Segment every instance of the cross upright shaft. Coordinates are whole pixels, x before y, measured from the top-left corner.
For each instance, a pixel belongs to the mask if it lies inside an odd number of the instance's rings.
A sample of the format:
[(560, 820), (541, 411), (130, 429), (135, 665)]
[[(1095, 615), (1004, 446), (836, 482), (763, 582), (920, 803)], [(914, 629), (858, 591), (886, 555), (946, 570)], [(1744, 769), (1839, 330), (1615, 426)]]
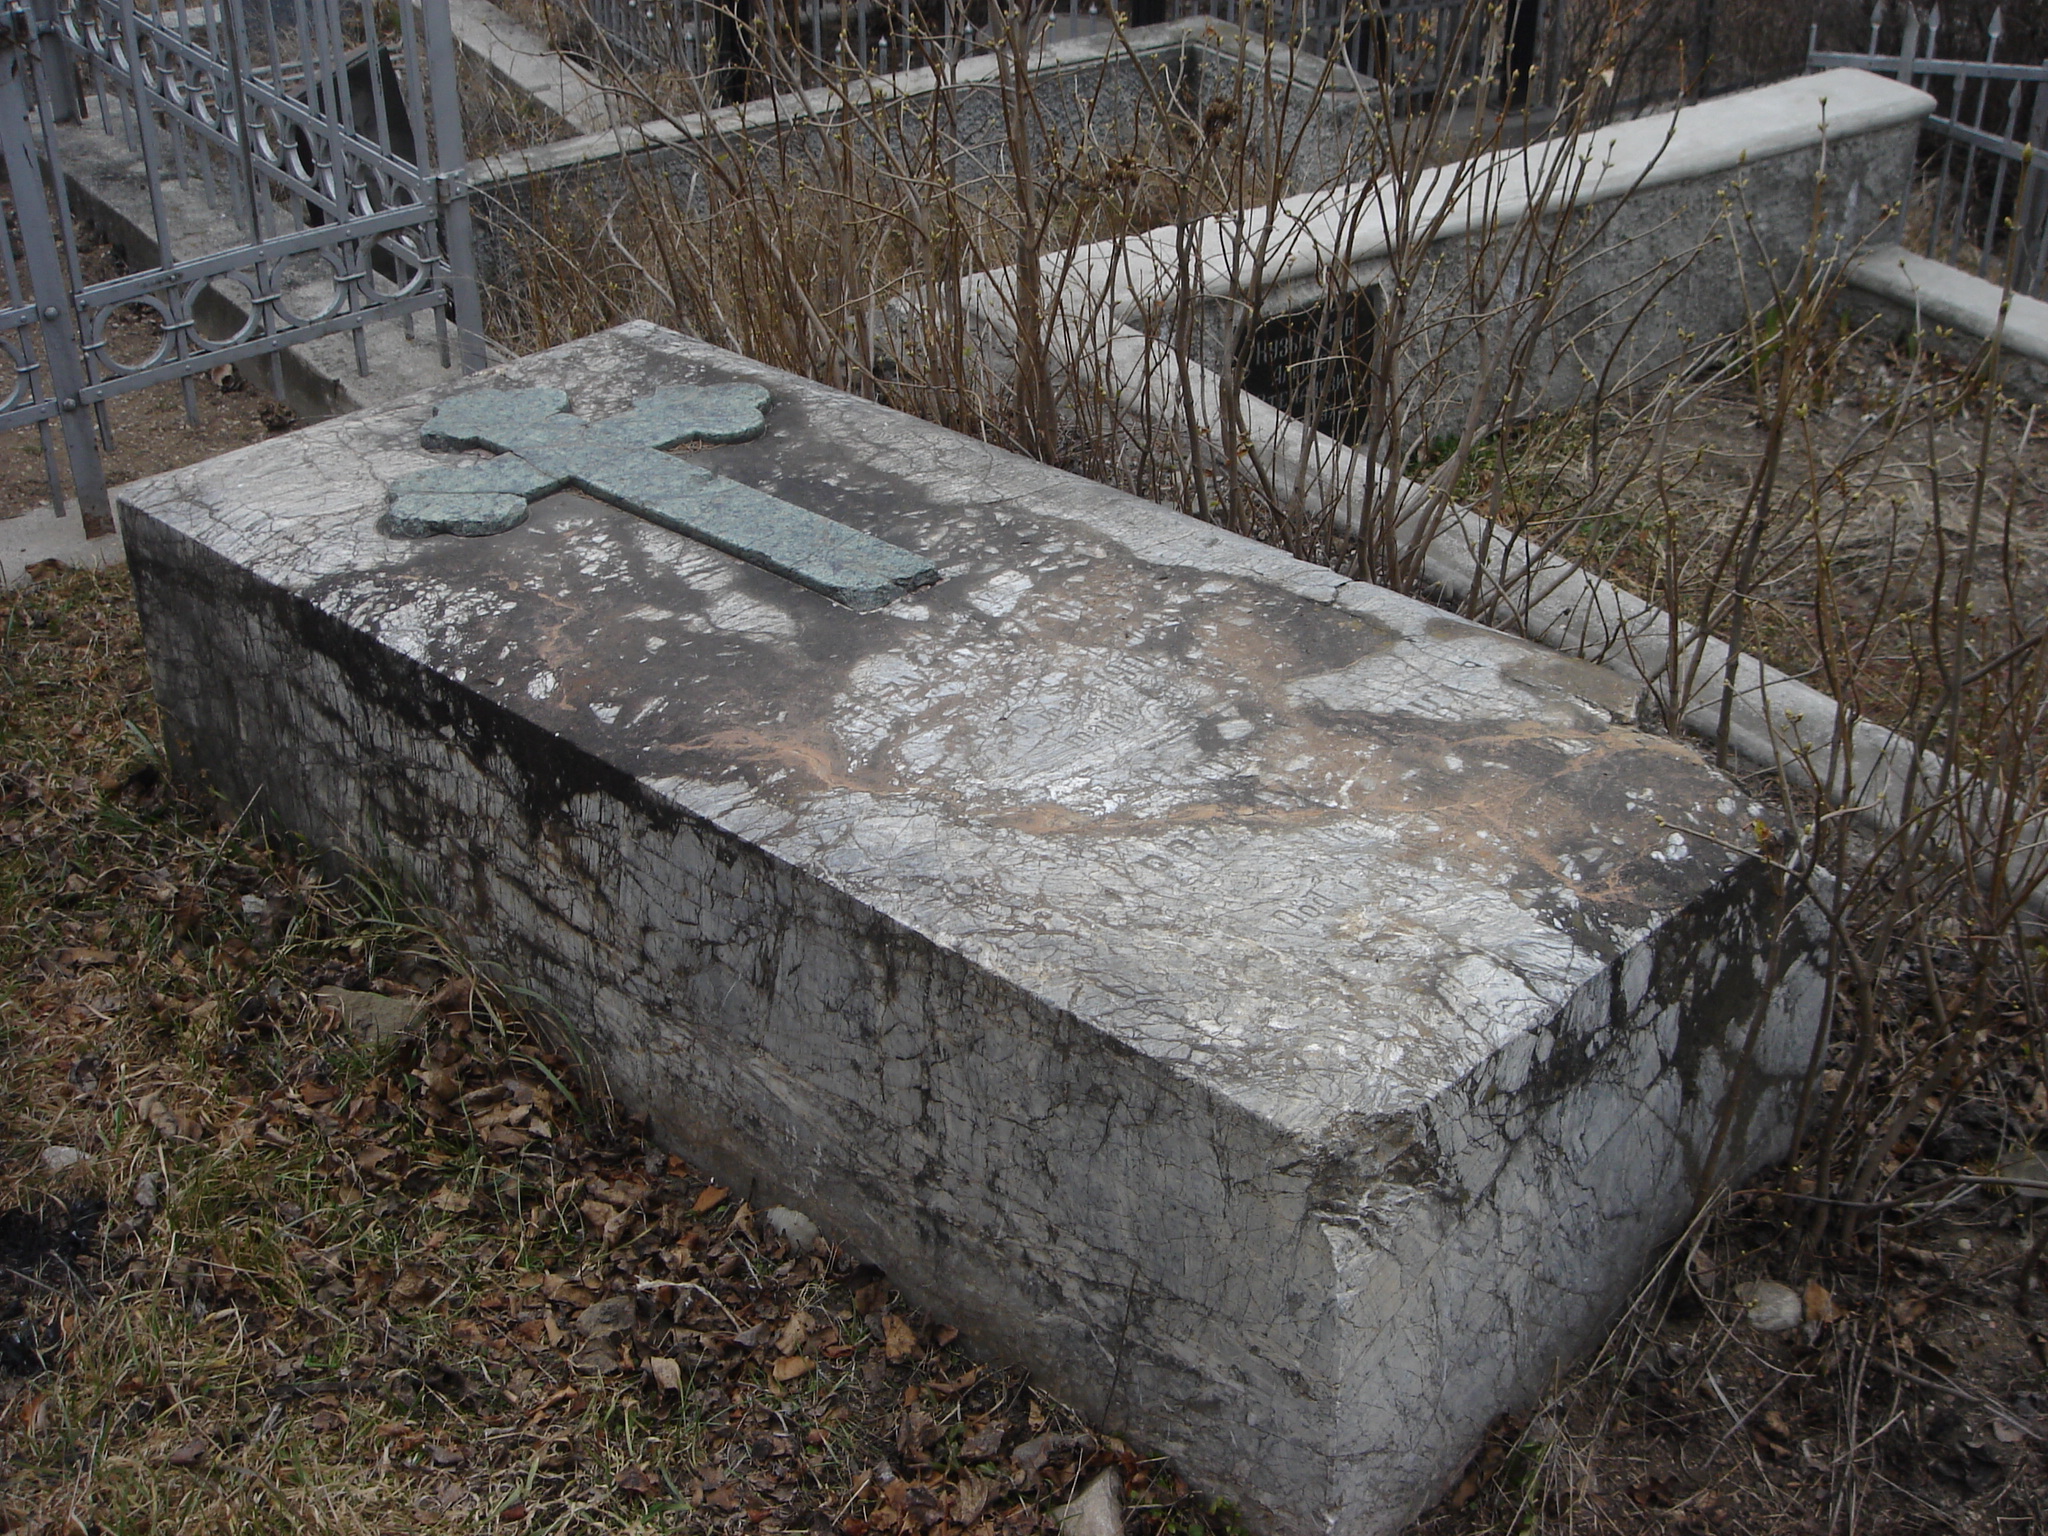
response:
[(684, 443), (729, 443), (749, 440), (764, 431), (768, 392), (756, 385), (663, 388), (609, 420), (592, 424), (567, 411), (567, 396), (559, 390), (474, 391), (443, 402), (421, 432), (422, 446), (435, 449), (490, 448), (503, 458), (426, 470), (395, 485), (383, 527), (394, 536), (489, 535), (524, 522), (529, 501), (571, 487), (776, 573), (857, 610), (867, 611), (940, 579), (927, 558), (660, 451)]

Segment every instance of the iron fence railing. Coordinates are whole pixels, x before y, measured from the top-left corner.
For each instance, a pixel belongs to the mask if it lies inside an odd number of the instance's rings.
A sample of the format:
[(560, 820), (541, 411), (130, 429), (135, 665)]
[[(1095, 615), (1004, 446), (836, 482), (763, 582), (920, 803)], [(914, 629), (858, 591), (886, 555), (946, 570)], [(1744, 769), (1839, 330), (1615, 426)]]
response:
[[(471, 260), (453, 40), (445, 0), (191, 0), (36, 0), (37, 11), (12, 10), (0, 109), (14, 225), (0, 343), (15, 368), (14, 394), (0, 406), (0, 427), (63, 422), (75, 493), (95, 521), (107, 512), (95, 452), (112, 437), (105, 402), (149, 384), (182, 381), (190, 412), (194, 374), (275, 355), (292, 344), (339, 332), (353, 334), (358, 370), (368, 371), (364, 326), (431, 313), (444, 350), (474, 366), (483, 356)], [(88, 132), (114, 134), (140, 169), (155, 263), (117, 276), (88, 279), (75, 235), (66, 164)], [(147, 343), (128, 356), (115, 343), (119, 315), (142, 316)], [(197, 200), (219, 216), (210, 225), (173, 210), (175, 197)]]
[(2048, 63), (2018, 63), (1998, 58), (2004, 35), (2002, 12), (1993, 12), (1983, 60), (1939, 58), (1941, 11), (1901, 4), (1898, 52), (1881, 52), (1888, 7), (1880, 0), (1871, 13), (1867, 44), (1863, 52), (1827, 51), (1811, 47), (1808, 68), (1857, 67), (1894, 77), (1933, 93), (1938, 105), (1925, 121), (1921, 149), (1922, 201), (1905, 221), (1906, 239), (1926, 254), (2010, 285), (2014, 293), (2048, 297), (2048, 163)]
[[(988, 47), (1007, 17), (992, 0), (541, 0), (560, 24), (555, 30), (631, 69), (678, 70), (706, 78), (722, 72), (731, 78), (719, 93), (730, 98), (855, 70), (882, 73), (960, 58)], [(1207, 15), (1316, 53), (1344, 60), (1381, 83), (1395, 106), (1415, 105), (1447, 87), (1496, 73), (1518, 93), (1537, 70), (1549, 7), (1547, 0), (1130, 0), (1045, 0), (1030, 14), (1043, 41), (1056, 41), (1110, 30), (1117, 10), (1132, 27)]]

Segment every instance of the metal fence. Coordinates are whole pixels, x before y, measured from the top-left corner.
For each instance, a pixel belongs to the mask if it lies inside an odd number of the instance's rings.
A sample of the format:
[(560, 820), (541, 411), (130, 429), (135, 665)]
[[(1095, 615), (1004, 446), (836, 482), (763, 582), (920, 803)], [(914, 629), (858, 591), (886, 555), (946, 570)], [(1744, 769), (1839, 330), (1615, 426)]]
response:
[(1921, 149), (1922, 196), (1905, 221), (1907, 240), (1924, 253), (2007, 284), (2018, 294), (2048, 297), (2048, 122), (2048, 63), (2021, 64), (1997, 58), (2004, 33), (2001, 13), (1993, 12), (1984, 59), (1963, 61), (1939, 58), (1941, 10), (1901, 5), (1898, 51), (1880, 52), (1888, 8), (1881, 0), (1871, 13), (1866, 49), (1859, 53), (1823, 51), (1816, 44), (1809, 51), (1808, 68), (1856, 67), (1891, 76), (1933, 93), (1938, 106), (1925, 121)]
[[(98, 450), (112, 440), (106, 402), (134, 389), (183, 380), (190, 412), (194, 374), (269, 357), (295, 342), (351, 331), (359, 369), (368, 369), (363, 327), (430, 313), (445, 352), (474, 367), (483, 357), (471, 261), (454, 51), (445, 0), (380, 5), (373, 0), (44, 0), (0, 12), (0, 125), (13, 212), (0, 340), (16, 377), (0, 425), (41, 431), (53, 497), (64, 507), (49, 427), (61, 428), (77, 499), (94, 531), (110, 525)], [(65, 162), (87, 132), (113, 135), (146, 184), (155, 265), (94, 280), (82, 260)]]
[[(729, 99), (849, 71), (889, 72), (959, 58), (988, 47), (1005, 20), (1002, 6), (989, 0), (542, 0), (553, 15), (557, 39), (592, 53), (609, 53), (627, 69), (678, 70), (704, 78), (723, 71), (731, 81), (721, 93)], [(1133, 27), (1206, 15), (1345, 62), (1380, 81), (1397, 107), (1416, 105), (1443, 89), (1495, 72), (1518, 93), (1536, 70), (1550, 6), (1543, 0), (1218, 0), (1043, 0), (1034, 19), (1044, 42), (1110, 31), (1118, 10)]]

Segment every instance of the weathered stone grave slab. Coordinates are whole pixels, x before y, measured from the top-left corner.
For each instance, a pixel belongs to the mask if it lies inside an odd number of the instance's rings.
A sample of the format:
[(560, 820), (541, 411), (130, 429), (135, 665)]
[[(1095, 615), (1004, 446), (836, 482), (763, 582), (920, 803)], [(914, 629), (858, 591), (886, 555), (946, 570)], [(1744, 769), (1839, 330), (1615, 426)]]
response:
[[(145, 484), (122, 514), (168, 739), (182, 772), (330, 847), (398, 865), (474, 949), (541, 994), (618, 1095), (711, 1172), (807, 1210), (973, 1339), (1238, 1500), (1271, 1531), (1386, 1532), (1434, 1496), (1495, 1413), (1524, 1402), (1603, 1327), (1653, 1247), (1685, 1216), (1718, 1134), (1730, 1175), (1777, 1151), (1818, 1008), (1801, 927), (1781, 950), (1769, 873), (1747, 856), (1755, 807), (1683, 747), (1636, 731), (1617, 679), (1134, 499), (642, 324), (501, 367), (468, 387), (559, 391), (579, 442), (664, 400), (761, 399), (763, 431), (677, 456), (705, 497), (769, 498), (935, 567), (940, 581), (867, 610), (656, 522), (605, 470), (583, 477), (617, 504), (547, 487), (531, 453), (427, 448), (534, 403), (468, 396), (334, 421)], [(394, 537), (394, 493), (538, 496), (488, 537)]]

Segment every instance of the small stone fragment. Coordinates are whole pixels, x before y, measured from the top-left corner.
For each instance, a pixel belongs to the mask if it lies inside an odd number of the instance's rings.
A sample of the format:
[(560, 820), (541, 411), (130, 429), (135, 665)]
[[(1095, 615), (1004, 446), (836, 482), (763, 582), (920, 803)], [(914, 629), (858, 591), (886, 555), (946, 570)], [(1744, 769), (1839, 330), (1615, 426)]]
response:
[(380, 1048), (391, 1046), (417, 1033), (424, 1014), (424, 1007), (417, 999), (397, 998), (376, 992), (327, 986), (315, 994), (316, 1001), (335, 1010), (345, 1024), (367, 1044)]
[(803, 1212), (784, 1206), (774, 1206), (763, 1214), (768, 1227), (797, 1255), (809, 1254), (820, 1233), (816, 1226)]
[(629, 1296), (615, 1296), (600, 1300), (582, 1309), (575, 1320), (575, 1327), (584, 1337), (595, 1340), (631, 1331), (637, 1322), (635, 1301)]
[(622, 1369), (622, 1362), (616, 1351), (606, 1343), (594, 1341), (583, 1346), (570, 1360), (571, 1367), (581, 1373), (599, 1375), (615, 1374)]
[(77, 1147), (65, 1145), (52, 1145), (43, 1150), (40, 1160), (45, 1171), (51, 1174), (61, 1174), (88, 1162), (89, 1155)]
[(1116, 1470), (1109, 1468), (1092, 1480), (1075, 1499), (1061, 1507), (1056, 1517), (1060, 1536), (1122, 1536), (1123, 1526), (1120, 1477)]
[(1736, 1287), (1736, 1297), (1745, 1304), (1744, 1320), (1759, 1331), (1769, 1333), (1786, 1332), (1798, 1327), (1806, 1320), (1805, 1298), (1791, 1288), (1773, 1281), (1753, 1281)]
[(991, 1461), (1000, 1456), (1005, 1427), (1001, 1421), (996, 1421), (972, 1430), (962, 1441), (959, 1452), (962, 1461)]

